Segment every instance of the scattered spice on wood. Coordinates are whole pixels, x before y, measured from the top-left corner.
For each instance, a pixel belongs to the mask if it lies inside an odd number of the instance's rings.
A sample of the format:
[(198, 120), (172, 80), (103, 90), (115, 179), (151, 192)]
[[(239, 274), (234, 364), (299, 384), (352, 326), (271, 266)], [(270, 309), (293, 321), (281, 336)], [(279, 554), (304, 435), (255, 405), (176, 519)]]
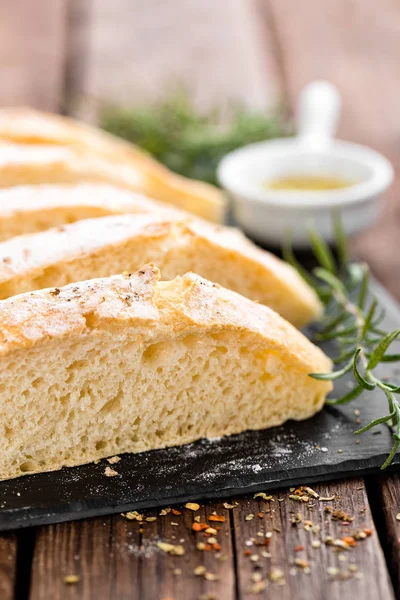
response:
[(233, 509), (237, 506), (237, 502), (236, 505), (230, 504), (226, 502), (224, 502), (223, 505), (225, 509)]
[(210, 544), (202, 542), (198, 542), (200, 543), (197, 543), (196, 548), (201, 551), (209, 551), (213, 548), (212, 547)]
[(114, 456), (107, 459), (107, 460), (109, 464), (117, 464), (122, 459), (118, 456)]
[(333, 495), (329, 497), (321, 497), (320, 496), (319, 501), (323, 502), (332, 501), (335, 499), (335, 495)]
[(204, 530), (207, 530), (209, 527), (207, 523), (195, 522), (192, 525), (192, 530), (196, 532), (200, 532)]
[(172, 522), (171, 520), (171, 526), (178, 526), (180, 525), (176, 522)]
[(211, 527), (209, 527), (205, 530), (205, 534), (206, 533), (213, 535), (217, 535), (217, 533), (218, 533), (216, 529)]
[(178, 516), (182, 514), (182, 512), (176, 509), (172, 508), (171, 511), (173, 515)]
[[(186, 508), (190, 510), (195, 511), (199, 510), (200, 506), (199, 504), (190, 502), (187, 502), (185, 505)], [(178, 512), (173, 514), (182, 514)]]
[(166, 509), (161, 509), (160, 514), (159, 512), (160, 516), (165, 516), (171, 512), (171, 508), (164, 508)]
[(304, 549), (305, 549), (303, 545), (299, 545), (295, 547), (294, 550), (296, 552), (304, 551)]
[(184, 555), (185, 551), (182, 545), (177, 545), (158, 541), (157, 544), (158, 548), (164, 552), (173, 555), (179, 556)]
[(193, 572), (195, 576), (201, 576), (205, 574), (206, 572), (206, 568), (204, 565), (200, 565), (196, 567), (195, 568)]
[(396, 518), (396, 520), (400, 521), (400, 513), (397, 513)]
[(220, 578), (217, 575), (209, 572), (206, 572), (204, 576), (204, 578), (208, 581), (216, 581)]
[(250, 513), (251, 514), (247, 514), (245, 517), (245, 521), (249, 521), (253, 519), (254, 518), (254, 514)]
[(259, 493), (255, 493), (253, 497), (255, 499), (260, 497), (261, 498), (264, 500), (269, 501), (273, 500), (273, 499), (272, 495), (268, 495), (264, 492), (257, 492)]
[(318, 549), (321, 547), (321, 543), (320, 540), (312, 540), (311, 544), (312, 548), (317, 549)]
[(263, 512), (258, 512), (257, 515), (259, 518), (263, 518), (265, 515), (265, 513)]
[(332, 513), (332, 519), (335, 520), (347, 521), (349, 523), (353, 521), (355, 517), (350, 516), (349, 514), (342, 510), (334, 510)]
[(107, 466), (104, 472), (105, 476), (110, 477), (118, 476), (118, 472), (111, 468), (112, 467)]
[(299, 567), (303, 569), (307, 569), (309, 568), (309, 564), (307, 560), (298, 558), (297, 557), (294, 561), (294, 564), (298, 567)]
[(213, 514), (209, 516), (208, 520), (211, 521), (220, 522), (224, 522), (226, 521), (226, 517), (221, 515), (218, 515), (213, 513)]
[(246, 556), (250, 556), (252, 553), (250, 549), (246, 549), (245, 551), (244, 549), (243, 555)]
[(251, 578), (253, 582), (258, 582), (262, 580), (262, 575), (260, 571), (254, 571), (256, 572), (252, 573)]
[(177, 576), (181, 575), (182, 574), (182, 570), (180, 568), (177, 568), (173, 569), (172, 573)]
[(253, 562), (257, 562), (259, 559), (259, 555), (255, 554), (250, 556), (250, 560)]
[(282, 581), (284, 577), (284, 573), (281, 569), (277, 568), (272, 568), (269, 574), (269, 579), (273, 582), (278, 582)]
[(261, 580), (261, 581), (253, 583), (250, 589), (250, 593), (253, 594), (257, 594), (261, 593), (265, 589), (267, 585), (266, 581)]
[(64, 577), (64, 583), (68, 585), (71, 585), (79, 583), (80, 579), (81, 578), (77, 575), (69, 575)]
[(122, 515), (128, 520), (132, 520), (142, 522), (144, 517), (143, 514), (138, 513), (138, 511), (130, 511)]
[(153, 522), (157, 520), (157, 517), (153, 516), (154, 517), (148, 516), (150, 517), (146, 517), (145, 520), (145, 521), (149, 522)]

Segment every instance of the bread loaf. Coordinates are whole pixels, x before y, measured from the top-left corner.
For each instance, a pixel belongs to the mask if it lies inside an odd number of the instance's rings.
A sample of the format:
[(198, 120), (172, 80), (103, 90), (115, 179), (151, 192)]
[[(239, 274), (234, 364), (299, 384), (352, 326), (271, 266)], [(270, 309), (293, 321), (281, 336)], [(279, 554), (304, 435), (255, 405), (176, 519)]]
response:
[(298, 331), (271, 310), (193, 274), (161, 282), (156, 268), (149, 264), (135, 274), (94, 280), (20, 295), (0, 302), (0, 479), (81, 464), (112, 455), (182, 444), (204, 437), (215, 437), (278, 425), (289, 419), (306, 419), (321, 409), (332, 383), (313, 380), (308, 374), (330, 369), (330, 360)]
[(237, 230), (186, 217), (150, 214), (140, 215), (124, 215), (82, 220), (64, 227), (52, 229), (41, 233), (13, 238), (0, 244), (0, 299), (28, 291), (54, 286), (59, 287), (66, 284), (96, 277), (103, 277), (126, 271), (134, 272), (143, 264), (152, 261), (158, 265), (167, 280), (191, 271), (271, 307), (299, 328), (321, 314), (321, 305), (314, 291), (304, 282), (293, 268), (271, 254), (256, 247)]
[(159, 215), (163, 214), (167, 211), (179, 215), (183, 212), (169, 205), (148, 199), (144, 196), (115, 187), (106, 185), (82, 183), (73, 185), (53, 185), (19, 186), (0, 190), (0, 242), (15, 236), (42, 231), (57, 226), (62, 226), (83, 219), (108, 215), (128, 213), (146, 213), (153, 212)]
[(138, 148), (104, 132), (69, 118), (39, 112), (25, 108), (0, 109), (0, 187), (31, 184), (52, 183), (74, 183), (84, 181), (107, 183), (142, 193), (161, 201), (173, 204), (206, 219), (219, 222), (223, 221), (226, 203), (223, 194), (215, 187), (206, 183), (185, 178), (172, 172)]

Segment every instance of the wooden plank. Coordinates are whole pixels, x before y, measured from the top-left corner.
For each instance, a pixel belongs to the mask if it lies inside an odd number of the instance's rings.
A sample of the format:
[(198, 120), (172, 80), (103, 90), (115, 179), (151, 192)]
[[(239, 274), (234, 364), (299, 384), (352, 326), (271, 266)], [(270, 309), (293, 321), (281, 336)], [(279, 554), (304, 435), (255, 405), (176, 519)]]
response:
[[(283, 600), (310, 600), (319, 598), (330, 599), (358, 597), (364, 600), (389, 599), (394, 597), (383, 555), (368, 503), (365, 487), (361, 479), (312, 486), (320, 498), (305, 502), (289, 499), (290, 491), (272, 493), (273, 501), (248, 499), (233, 511), (240, 595), (243, 600), (253, 598), (257, 585), (266, 585), (260, 597)], [(341, 541), (356, 532), (365, 531), (372, 534), (346, 549), (325, 543), (330, 538)], [(345, 520), (333, 520), (336, 513), (325, 512), (331, 508), (343, 511), (355, 520), (344, 526)], [(268, 546), (256, 545), (264, 542), (266, 532), (272, 533)], [(327, 498), (334, 497), (331, 501), (320, 501), (321, 497)], [(262, 584), (253, 580), (260, 576)], [(246, 520), (251, 513), (255, 518)], [(261, 511), (263, 517), (256, 516)]]
[(379, 481), (370, 483), (370, 494), (376, 498), (375, 509), (379, 525), (381, 540), (383, 541), (387, 560), (392, 577), (394, 589), (400, 592), (400, 517), (396, 517), (400, 514), (400, 474), (395, 474), (382, 477)]
[(1, 600), (12, 600), (14, 597), (14, 591), (16, 583), (17, 546), (17, 538), (15, 534), (0, 534), (0, 596)]
[(1, 0), (0, 5), (0, 105), (29, 105), (46, 110), (57, 110), (61, 107), (64, 81), (64, 71), (63, 67), (67, 0), (42, 0), (38, 2), (31, 0)]
[[(234, 599), (235, 581), (228, 511), (222, 505), (213, 503), (205, 506), (195, 513), (183, 508), (180, 515), (175, 515), (171, 512), (165, 516), (160, 516), (159, 511), (147, 512), (145, 516), (158, 516), (154, 522), (128, 520), (121, 516), (43, 527), (38, 530), (32, 568), (31, 600), (46, 600), (50, 597), (54, 600), (126, 600), (150, 600), (168, 598), (196, 600), (203, 594), (214, 593), (225, 600)], [(195, 534), (191, 529), (194, 517), (198, 514), (203, 522), (214, 511), (226, 517), (226, 522), (219, 524), (222, 530), (216, 535), (221, 545), (221, 551), (202, 552), (195, 547), (198, 540), (205, 540), (203, 533)], [(164, 552), (157, 546), (157, 541), (183, 546), (185, 553), (181, 556), (174, 556)], [(193, 569), (200, 565), (205, 565), (207, 572), (215, 576), (215, 581), (209, 581), (202, 576), (196, 576)], [(73, 584), (66, 584), (65, 577), (76, 575), (80, 580)]]
[[(164, 95), (165, 91), (183, 83), (190, 90), (196, 104), (202, 108), (220, 104), (228, 100), (240, 101), (253, 107), (264, 108), (266, 104), (275, 103), (278, 93), (274, 61), (269, 60), (270, 53), (264, 50), (269, 41), (262, 33), (262, 26), (251, 2), (244, 0), (171, 0), (154, 4), (136, 0), (115, 0), (112, 4), (107, 0), (93, 0), (86, 32), (85, 80), (80, 82), (74, 91), (73, 111), (75, 115), (94, 120), (99, 103), (106, 101), (118, 104), (133, 105), (154, 100)], [(76, 67), (80, 68), (81, 55), (77, 56)]]

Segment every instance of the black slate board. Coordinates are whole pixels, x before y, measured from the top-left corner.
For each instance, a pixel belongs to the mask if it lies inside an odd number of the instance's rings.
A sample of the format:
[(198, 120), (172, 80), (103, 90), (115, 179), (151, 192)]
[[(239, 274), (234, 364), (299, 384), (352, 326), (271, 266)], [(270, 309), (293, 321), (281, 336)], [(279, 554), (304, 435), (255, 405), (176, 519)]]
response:
[[(110, 478), (103, 475), (107, 461), (55, 472), (28, 476), (0, 483), (0, 531), (96, 516), (208, 498), (216, 498), (291, 485), (297, 483), (309, 483), (378, 472), (391, 447), (391, 431), (384, 425), (358, 437), (354, 436), (355, 430), (383, 413), (386, 409), (384, 396), (378, 391), (364, 394), (350, 405), (339, 408), (327, 408), (310, 420), (301, 422), (289, 422), (283, 426), (265, 431), (251, 432), (211, 441), (204, 440), (182, 447), (177, 447), (131, 455), (123, 455), (116, 468), (120, 476)], [(390, 330), (400, 326), (400, 310), (397, 303), (374, 281), (370, 291), (380, 299), (387, 312), (383, 327)], [(383, 373), (399, 383), (400, 367), (387, 362)], [(335, 395), (347, 392), (352, 385), (350, 376), (336, 385)], [(357, 407), (360, 411), (361, 426), (356, 424), (354, 411)], [(400, 468), (400, 457), (398, 453), (391, 469)], [(325, 350), (329, 355), (334, 349), (327, 345)]]

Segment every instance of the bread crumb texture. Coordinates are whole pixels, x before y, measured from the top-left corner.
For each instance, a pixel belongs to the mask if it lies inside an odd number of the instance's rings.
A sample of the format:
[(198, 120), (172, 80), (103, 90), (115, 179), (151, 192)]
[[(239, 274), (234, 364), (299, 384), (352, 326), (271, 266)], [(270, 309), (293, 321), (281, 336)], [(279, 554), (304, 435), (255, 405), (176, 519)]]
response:
[(191, 273), (161, 282), (158, 269), (150, 263), (137, 272), (23, 294), (0, 302), (0, 442), (2, 450), (0, 479), (92, 462), (101, 458), (191, 442), (202, 437), (215, 437), (278, 425), (289, 419), (306, 419), (319, 410), (332, 383), (314, 380), (307, 375), (311, 372), (324, 372), (330, 369), (330, 360), (297, 330), (271, 310)]

